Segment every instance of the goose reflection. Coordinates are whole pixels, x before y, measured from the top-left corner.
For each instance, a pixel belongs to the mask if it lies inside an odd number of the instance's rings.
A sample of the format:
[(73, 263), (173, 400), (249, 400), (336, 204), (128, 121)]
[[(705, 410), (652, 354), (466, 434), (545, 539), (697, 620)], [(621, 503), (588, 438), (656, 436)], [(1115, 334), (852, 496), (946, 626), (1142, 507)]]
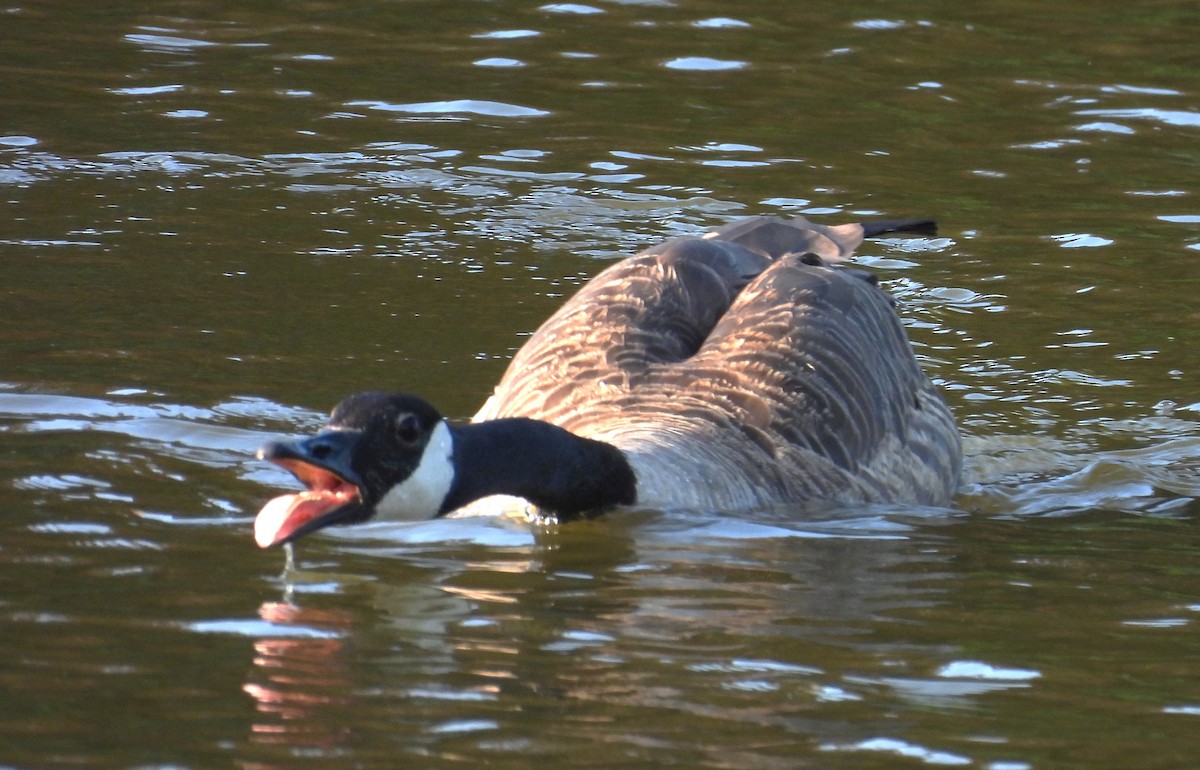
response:
[(346, 706), (353, 697), (353, 687), (347, 672), (346, 640), (352, 630), (352, 618), (348, 612), (304, 607), (284, 602), (267, 601), (260, 606), (258, 616), (272, 625), (297, 630), (295, 635), (261, 638), (254, 642), (253, 673), (242, 689), (255, 701), (257, 716), (251, 727), (251, 742), (258, 744), (285, 746), (289, 748), (336, 750), (350, 735), (350, 723), (329, 718), (331, 710)]
[[(553, 762), (583, 762), (588, 745), (615, 740), (649, 740), (683, 749), (699, 764), (717, 760), (730, 735), (755, 730), (767, 742), (807, 737), (842, 743), (847, 737), (841, 719), (820, 719), (822, 703), (872, 702), (900, 688), (863, 672), (888, 670), (895, 655), (943, 659), (946, 651), (934, 644), (895, 647), (880, 630), (944, 599), (952, 572), (939, 525), (952, 521), (941, 514), (912, 525), (892, 516), (865, 514), (854, 521), (812, 522), (804, 529), (767, 513), (742, 522), (647, 513), (535, 530), (527, 544), (498, 547), (462, 543), (368, 543), (349, 537), (334, 540), (322, 563), (368, 563), (369, 579), (322, 573), (308, 577), (339, 585), (339, 590), (292, 594), (294, 603), (266, 603), (260, 613), (273, 624), (323, 630), (326, 634), (263, 638), (255, 645), (254, 672), (244, 688), (258, 704), (253, 741), (333, 756), (362, 729), (389, 729), (405, 751), (427, 759), (472, 756), (524, 747)], [(726, 734), (706, 741), (694, 731), (698, 715)], [(611, 726), (634, 719), (640, 736)]]

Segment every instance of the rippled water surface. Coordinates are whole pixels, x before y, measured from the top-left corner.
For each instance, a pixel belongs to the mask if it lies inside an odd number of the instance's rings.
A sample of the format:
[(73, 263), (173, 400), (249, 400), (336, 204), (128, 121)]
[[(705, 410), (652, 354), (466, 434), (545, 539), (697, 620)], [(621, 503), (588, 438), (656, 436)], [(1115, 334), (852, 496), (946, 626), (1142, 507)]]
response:
[[(13, 3), (0, 10), (0, 261), (0, 765), (7, 767), (574, 767), (889, 768), (1192, 767), (1200, 753), (1200, 425), (1200, 149), (1195, 47), (1200, 15), (1189, 2), (796, 3), (591, 0), (585, 3), (490, 2), (100, 3), (63, 1)], [(940, 236), (875, 242), (860, 257), (896, 295), (921, 359), (946, 392), (967, 438), (967, 474), (954, 511), (861, 508), (801, 519), (776, 510), (734, 518), (641, 512), (547, 530), (476, 519), (360, 528), (306, 539), (286, 580), (282, 553), (253, 546), (252, 513), (290, 479), (252, 457), (266, 439), (312, 430), (342, 394), (378, 386), (423, 392), (453, 417), (472, 414), (528, 332), (608, 261), (662, 239), (756, 213), (805, 214), (821, 221), (936, 215)]]

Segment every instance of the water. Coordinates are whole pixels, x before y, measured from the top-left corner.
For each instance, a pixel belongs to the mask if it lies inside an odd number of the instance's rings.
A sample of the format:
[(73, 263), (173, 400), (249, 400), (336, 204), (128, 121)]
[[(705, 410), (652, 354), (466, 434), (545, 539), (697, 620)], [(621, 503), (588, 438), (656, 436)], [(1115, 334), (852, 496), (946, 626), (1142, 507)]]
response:
[[(109, 6), (69, 1), (5, 7), (0, 25), (0, 261), (0, 451), (0, 764), (9, 767), (526, 767), (532, 762), (604, 767), (1191, 767), (1200, 749), (1196, 570), (1200, 451), (1196, 297), (1200, 240), (1195, 143), (1200, 105), (1192, 70), (1197, 14), (1187, 3), (939, 4), (623, 2), (297, 3), (282, 9), (203, 1)], [(612, 257), (749, 213), (801, 213), (829, 222), (873, 216), (938, 216), (940, 237), (882, 241), (861, 256), (896, 295), (922, 361), (943, 386), (967, 437), (967, 475), (954, 511), (865, 508), (800, 519), (775, 510), (731, 518), (642, 512), (546, 530), (487, 520), (370, 527), (307, 538), (285, 578), (282, 553), (253, 547), (251, 515), (290, 479), (251, 456), (266, 439), (311, 431), (342, 394), (388, 386), (427, 394), (450, 416), (472, 414), (527, 333)]]

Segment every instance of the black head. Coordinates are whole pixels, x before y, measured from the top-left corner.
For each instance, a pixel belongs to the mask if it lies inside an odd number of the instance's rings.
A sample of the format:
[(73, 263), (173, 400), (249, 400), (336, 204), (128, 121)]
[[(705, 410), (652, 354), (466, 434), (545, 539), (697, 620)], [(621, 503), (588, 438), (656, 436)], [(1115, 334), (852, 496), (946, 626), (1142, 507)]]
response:
[[(345, 398), (335, 407), (325, 428), (315, 436), (295, 442), (272, 442), (259, 449), (258, 456), (288, 469), (308, 487), (307, 491), (274, 499), (263, 508), (256, 521), (256, 540), (263, 547), (286, 542), (329, 525), (359, 522), (371, 518), (383, 506), (391, 516), (413, 519), (433, 517), (440, 511), (441, 499), (431, 500), (440, 493), (444, 496), (453, 477), (448, 433), (440, 414), (427, 402), (413, 395), (378, 392), (363, 392)], [(432, 438), (438, 446), (431, 462), (422, 463)]]

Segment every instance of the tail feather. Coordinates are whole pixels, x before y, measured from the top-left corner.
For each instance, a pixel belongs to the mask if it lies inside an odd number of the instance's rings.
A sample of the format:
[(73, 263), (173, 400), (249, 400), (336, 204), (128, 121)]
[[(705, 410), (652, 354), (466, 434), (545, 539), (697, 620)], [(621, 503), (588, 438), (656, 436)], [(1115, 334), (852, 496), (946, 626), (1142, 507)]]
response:
[[(703, 239), (719, 243), (723, 242), (737, 246), (773, 261), (786, 254), (813, 254), (830, 264), (843, 262), (849, 259), (866, 238), (889, 233), (902, 233), (932, 235), (936, 234), (936, 222), (931, 219), (898, 219), (870, 221), (859, 224), (823, 225), (798, 216), (786, 220), (778, 217), (760, 216), (738, 220), (705, 234)], [(673, 242), (650, 249), (646, 253), (658, 253), (671, 246)]]

